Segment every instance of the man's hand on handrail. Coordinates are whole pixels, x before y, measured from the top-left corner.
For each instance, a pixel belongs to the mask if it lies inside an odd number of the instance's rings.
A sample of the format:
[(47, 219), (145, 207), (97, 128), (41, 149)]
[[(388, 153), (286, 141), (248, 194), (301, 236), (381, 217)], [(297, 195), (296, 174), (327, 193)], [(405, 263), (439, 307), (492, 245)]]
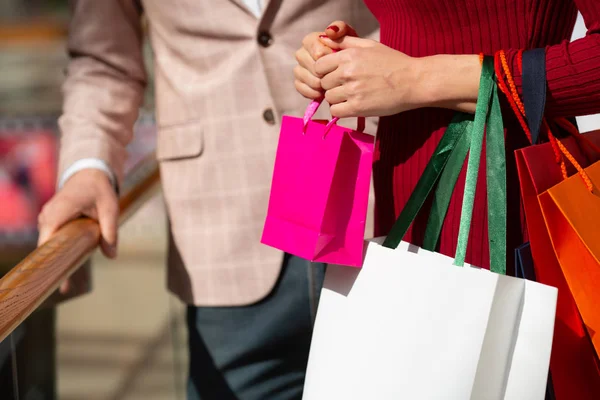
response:
[[(72, 175), (44, 209), (40, 224), (42, 233), (39, 241), (47, 243), (32, 252), (0, 279), (0, 342), (5, 338), (55, 291), (60, 282), (75, 272), (91, 254), (99, 242), (105, 254), (113, 245), (113, 252), (109, 256), (116, 254), (116, 226), (123, 223), (152, 196), (160, 181), (160, 172), (154, 154), (149, 154), (128, 173), (123, 182), (118, 205), (115, 192), (108, 176), (101, 170), (88, 171), (82, 170)], [(101, 222), (98, 224), (90, 218), (76, 218), (85, 215)]]
[[(103, 171), (95, 169), (85, 169), (74, 174), (43, 208), (39, 216), (38, 224), (39, 234), (38, 246), (44, 243), (59, 229), (68, 222), (84, 215), (95, 220), (100, 224), (101, 238), (100, 245), (103, 253), (110, 258), (115, 258), (117, 251), (117, 233), (119, 209), (118, 198), (110, 181)], [(60, 286), (61, 294), (69, 291), (69, 282), (67, 281)]]

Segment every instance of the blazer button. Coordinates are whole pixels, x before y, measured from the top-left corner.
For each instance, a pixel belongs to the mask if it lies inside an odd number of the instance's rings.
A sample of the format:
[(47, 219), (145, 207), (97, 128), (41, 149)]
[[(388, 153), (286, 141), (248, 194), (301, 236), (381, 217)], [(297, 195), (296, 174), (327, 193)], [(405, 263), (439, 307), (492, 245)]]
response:
[(268, 47), (272, 44), (273, 40), (273, 39), (270, 33), (266, 31), (260, 31), (257, 38), (259, 44), (263, 47)]
[(269, 109), (266, 109), (263, 113), (263, 119), (270, 125), (274, 125), (275, 123), (275, 116), (273, 111), (270, 107)]

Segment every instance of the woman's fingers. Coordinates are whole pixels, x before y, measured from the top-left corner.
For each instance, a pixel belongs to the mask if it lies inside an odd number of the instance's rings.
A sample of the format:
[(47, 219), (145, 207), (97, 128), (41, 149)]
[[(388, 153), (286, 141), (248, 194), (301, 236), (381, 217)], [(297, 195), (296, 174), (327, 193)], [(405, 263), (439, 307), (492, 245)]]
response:
[(320, 38), (325, 38), (327, 37), (324, 33), (320, 32), (314, 32), (307, 35), (303, 40), (302, 44), (302, 48), (306, 50), (311, 57), (313, 62), (326, 55), (332, 53), (332, 50), (326, 45), (320, 41)]
[(332, 105), (342, 103), (346, 101), (347, 101), (347, 94), (345, 89), (344, 86), (339, 86), (325, 92), (325, 99), (328, 103)]
[(319, 36), (323, 36), (323, 33), (315, 32), (306, 36), (303, 41), (303, 45), (295, 54), (298, 65), (294, 68), (295, 86), (296, 90), (303, 96), (309, 99), (317, 99), (323, 97), (323, 92), (320, 81), (321, 76), (315, 71), (315, 61), (324, 56), (333, 52), (330, 48), (319, 41)]
[[(308, 35), (303, 39), (302, 46), (295, 54), (297, 61), (299, 65), (294, 68), (295, 86), (297, 91), (306, 98), (315, 99), (322, 97), (325, 91), (339, 86), (344, 82), (340, 73), (333, 73), (338, 67), (342, 59), (345, 59), (348, 55), (334, 57), (335, 50), (341, 47), (345, 37), (350, 36), (356, 36), (356, 31), (349, 25), (342, 21), (335, 21), (326, 29), (325, 33), (318, 32), (314, 32)], [(328, 74), (325, 84), (322, 82), (322, 78)], [(335, 45), (332, 50), (331, 44)], [(333, 95), (336, 99), (335, 91)]]
[(320, 41), (334, 52), (336, 51), (353, 48), (367, 48), (376, 46), (379, 42), (369, 39), (362, 38), (349, 36), (345, 36), (334, 41), (328, 37), (319, 37)]
[(325, 33), (330, 39), (335, 40), (339, 39), (345, 36), (358, 36), (355, 30), (350, 25), (343, 21), (333, 21), (328, 27), (325, 31)]
[(341, 53), (335, 53), (324, 57), (320, 59), (316, 62), (314, 67), (316, 75), (320, 77), (323, 77), (328, 74), (336, 70), (341, 63), (342, 59), (346, 56)]
[(313, 89), (303, 82), (300, 81), (296, 79), (294, 83), (296, 90), (304, 97), (311, 100), (315, 100), (320, 98), (323, 96), (323, 92)]
[(316, 99), (323, 96), (323, 92), (321, 87), (320, 78), (315, 71), (315, 62), (307, 51), (303, 48), (296, 53), (296, 58), (299, 64), (294, 68), (295, 86), (296, 90), (304, 97), (310, 99)]
[(342, 85), (347, 81), (344, 79), (344, 75), (342, 71), (343, 68), (336, 68), (335, 70), (328, 74), (323, 77), (320, 81), (321, 88), (325, 91), (330, 90)]
[(319, 98), (323, 96), (323, 92), (321, 86), (320, 79), (312, 74), (311, 72), (301, 66), (297, 66), (294, 68), (295, 84), (296, 90), (302, 95), (307, 98), (311, 99), (315, 99)]
[(295, 79), (304, 83), (309, 87), (315, 90), (320, 91), (322, 88), (321, 83), (321, 79), (315, 76), (308, 70), (298, 65), (293, 69)]
[(296, 53), (296, 59), (299, 65), (303, 68), (307, 70), (313, 75), (319, 78), (322, 77), (315, 71), (315, 62), (312, 57), (309, 53), (305, 48), (300, 48)]
[(331, 115), (335, 117), (341, 118), (354, 117), (358, 116), (355, 106), (350, 101), (347, 101), (332, 105), (331, 104), (330, 111)]

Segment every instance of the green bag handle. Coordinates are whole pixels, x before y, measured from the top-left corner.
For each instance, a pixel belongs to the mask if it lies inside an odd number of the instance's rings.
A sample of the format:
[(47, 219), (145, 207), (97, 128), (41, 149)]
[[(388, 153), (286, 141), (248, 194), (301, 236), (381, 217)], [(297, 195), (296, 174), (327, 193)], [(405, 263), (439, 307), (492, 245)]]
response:
[(492, 58), (487, 56), (484, 60), (480, 84), (479, 99), (488, 99), (484, 104), (478, 100), (471, 142), (459, 232), (454, 264), (460, 266), (464, 265), (468, 239), (471, 223), (473, 207), (485, 128), (487, 124), (486, 157), (486, 166), (488, 209), (488, 231), (490, 251), (490, 271), (506, 275), (506, 246), (507, 224), (506, 214), (507, 210), (505, 146), (504, 139), (504, 130)]
[(503, 124), (494, 71), (493, 61), (491, 57), (484, 57), (477, 104), (474, 120), (461, 113), (457, 114), (448, 128), (407, 203), (386, 239), (383, 245), (389, 248), (397, 247), (436, 183), (441, 178), (434, 197), (434, 203), (426, 231), (426, 249), (433, 250), (438, 240), (444, 218), (446, 214), (454, 186), (468, 152), (469, 157), (457, 247), (455, 258), (455, 265), (464, 265), (472, 216), (473, 207), (485, 128), (487, 124), (486, 152), (488, 203), (488, 210), (491, 271), (506, 274), (506, 169)]
[(467, 156), (470, 146), (472, 129), (469, 129), (460, 139), (452, 153), (442, 174), (439, 179), (438, 185), (435, 192), (429, 217), (424, 237), (423, 248), (430, 251), (435, 251), (441, 232), (444, 220), (448, 210), (453, 191)]
[(470, 131), (473, 123), (473, 116), (462, 113), (457, 113), (443, 135), (423, 173), (410, 197), (383, 243), (384, 247), (393, 249), (397, 248), (408, 229), (416, 217), (439, 178), (451, 155), (455, 150), (457, 143), (465, 143), (460, 139)]

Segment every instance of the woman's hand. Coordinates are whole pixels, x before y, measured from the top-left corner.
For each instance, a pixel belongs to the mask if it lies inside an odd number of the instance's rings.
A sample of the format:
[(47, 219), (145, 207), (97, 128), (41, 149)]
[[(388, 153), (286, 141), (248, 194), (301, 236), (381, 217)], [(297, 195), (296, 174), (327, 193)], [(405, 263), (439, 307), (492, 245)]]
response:
[(331, 105), (331, 114), (336, 117), (379, 116), (386, 116), (417, 108), (428, 107), (441, 107), (474, 113), (476, 103), (481, 69), (477, 55), (456, 56), (442, 55), (419, 58), (414, 58), (372, 40), (346, 36), (338, 40), (319, 38), (322, 42), (332, 49), (341, 51), (330, 53), (318, 59), (314, 67), (316, 75), (321, 77), (320, 83), (325, 93), (325, 98)]
[(324, 92), (321, 86), (320, 76), (315, 71), (314, 67), (317, 60), (326, 55), (334, 53), (332, 49), (321, 41), (320, 38), (327, 38), (331, 40), (338, 40), (347, 35), (352, 36), (356, 36), (355, 30), (343, 21), (335, 21), (323, 32), (315, 32), (311, 33), (304, 38), (302, 43), (302, 47), (296, 51), (296, 59), (299, 65), (294, 68), (295, 84), (297, 91), (305, 97), (311, 99), (317, 99), (323, 97)]
[(419, 80), (420, 69), (418, 60), (372, 40), (349, 37), (345, 37), (341, 40), (336, 42), (329, 39), (322, 39), (330, 48), (343, 50), (320, 58), (315, 64), (315, 72), (323, 78), (319, 81), (325, 93), (325, 100), (330, 103), (332, 115), (338, 117), (365, 116), (383, 116), (395, 114), (410, 109), (419, 107), (422, 101), (418, 87), (415, 83)]

